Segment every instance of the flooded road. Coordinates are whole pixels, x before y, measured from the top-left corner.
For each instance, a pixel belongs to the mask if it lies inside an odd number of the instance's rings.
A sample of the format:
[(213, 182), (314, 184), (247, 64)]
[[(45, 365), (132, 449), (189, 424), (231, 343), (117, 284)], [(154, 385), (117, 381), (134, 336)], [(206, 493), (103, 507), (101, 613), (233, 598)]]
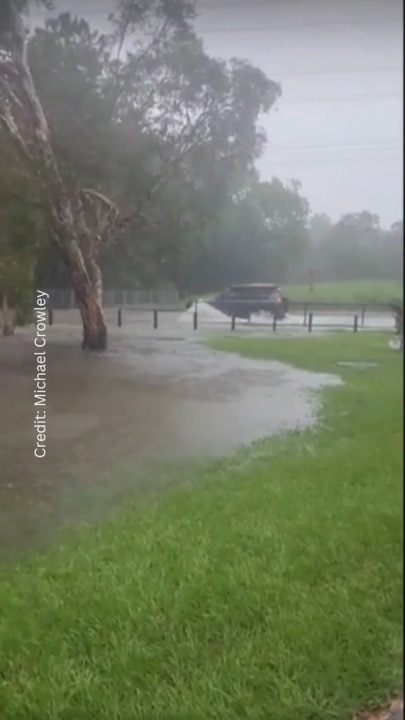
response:
[[(394, 320), (391, 312), (386, 311), (377, 313), (368, 311), (362, 319), (360, 309), (351, 311), (316, 309), (312, 310), (312, 332), (326, 332), (336, 330), (344, 330), (353, 332), (356, 315), (357, 322), (361, 330), (379, 331), (394, 330)], [(231, 329), (231, 318), (218, 311), (200, 299), (197, 304), (198, 323), (199, 327), (221, 327)], [(278, 321), (277, 328), (279, 333), (288, 334), (305, 334), (308, 330), (308, 323), (309, 313), (302, 310), (293, 309), (282, 321)], [(271, 331), (273, 319), (270, 315), (262, 314), (252, 315), (249, 324), (246, 320), (236, 319), (236, 325), (238, 329), (253, 332), (261, 327)], [(179, 316), (178, 321), (185, 325), (192, 325), (196, 305), (194, 305)]]
[(47, 362), (47, 453), (44, 459), (35, 459), (34, 402), (35, 363), (32, 328), (21, 331), (14, 337), (0, 340), (0, 387), (2, 412), (0, 423), (0, 551), (30, 546), (77, 520), (96, 516), (126, 497), (133, 497), (145, 486), (158, 487), (161, 482), (159, 464), (224, 455), (238, 446), (279, 431), (313, 423), (316, 417), (317, 401), (313, 391), (322, 385), (337, 382), (336, 378), (297, 371), (277, 363), (263, 363), (211, 351), (177, 325), (174, 320), (154, 335), (143, 322), (128, 322), (125, 328), (110, 328), (110, 350), (100, 356), (80, 352), (80, 327), (69, 322), (48, 329)]

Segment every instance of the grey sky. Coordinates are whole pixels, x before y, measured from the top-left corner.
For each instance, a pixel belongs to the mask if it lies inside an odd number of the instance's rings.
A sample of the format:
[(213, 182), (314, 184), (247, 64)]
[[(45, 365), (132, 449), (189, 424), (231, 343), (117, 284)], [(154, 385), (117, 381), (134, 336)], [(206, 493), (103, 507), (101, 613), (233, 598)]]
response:
[[(237, 56), (249, 59), (282, 85), (283, 95), (276, 108), (261, 121), (268, 134), (268, 149), (259, 164), (262, 177), (298, 178), (314, 212), (326, 212), (335, 219), (344, 213), (368, 209), (379, 214), (385, 226), (403, 217), (403, 102), (402, 89), (403, 67), (402, 55), (403, 39), (402, 0), (245, 0), (196, 0), (200, 16), (196, 26), (210, 54), (227, 59)], [(105, 29), (104, 18), (113, 0), (59, 0), (58, 10), (67, 10), (83, 16), (100, 29)]]

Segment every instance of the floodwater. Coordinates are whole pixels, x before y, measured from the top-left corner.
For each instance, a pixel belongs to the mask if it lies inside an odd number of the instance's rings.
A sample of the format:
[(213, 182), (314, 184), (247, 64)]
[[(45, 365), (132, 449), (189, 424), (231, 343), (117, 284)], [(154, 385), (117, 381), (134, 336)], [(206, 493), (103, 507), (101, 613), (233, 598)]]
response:
[[(337, 310), (333, 311), (321, 309), (316, 309), (312, 312), (313, 320), (312, 328), (314, 332), (320, 331), (341, 330), (353, 331), (356, 314), (359, 328), (365, 330), (394, 330), (394, 319), (391, 312), (366, 312), (363, 321), (359, 311), (353, 312)], [(230, 328), (231, 319), (202, 300), (199, 300), (197, 305), (198, 323), (200, 327), (209, 326)], [(301, 333), (308, 332), (308, 314), (304, 317), (304, 311), (294, 310), (284, 319), (276, 324), (279, 333)], [(256, 314), (251, 317), (250, 324), (245, 320), (236, 319), (237, 328), (253, 331), (261, 327), (267, 329), (273, 325), (273, 318), (265, 314)], [(195, 304), (179, 316), (178, 321), (185, 325), (192, 325)]]
[(42, 460), (34, 457), (36, 435), (34, 429), (34, 383), (35, 371), (33, 329), (20, 330), (15, 338), (0, 339), (0, 388), (2, 412), (0, 422), (0, 551), (29, 547), (69, 524), (101, 513), (124, 498), (136, 496), (144, 486), (159, 487), (161, 465), (224, 455), (238, 446), (282, 430), (304, 426), (315, 422), (318, 406), (314, 391), (323, 385), (339, 382), (338, 378), (294, 370), (278, 363), (257, 362), (209, 350), (190, 332), (181, 329), (174, 318), (154, 334), (145, 318), (142, 323), (133, 315), (123, 328), (110, 328), (110, 350), (101, 356), (80, 352), (80, 326), (70, 320), (47, 329), (47, 455)]

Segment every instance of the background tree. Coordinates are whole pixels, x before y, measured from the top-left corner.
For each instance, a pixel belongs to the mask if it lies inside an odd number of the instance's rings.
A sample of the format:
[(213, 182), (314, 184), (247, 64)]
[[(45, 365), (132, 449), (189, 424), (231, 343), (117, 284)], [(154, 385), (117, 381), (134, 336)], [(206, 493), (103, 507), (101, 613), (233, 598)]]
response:
[[(31, 168), (36, 167), (38, 174), (38, 182), (43, 186), (49, 201), (49, 217), (52, 229), (52, 236), (71, 275), (72, 283), (79, 302), (84, 331), (83, 348), (103, 349), (106, 344), (106, 330), (101, 306), (99, 277), (94, 248), (96, 237), (95, 230), (86, 223), (85, 210), (87, 194), (79, 191), (70, 192), (61, 173), (51, 139), (49, 126), (35, 88), (27, 55), (27, 37), (21, 13), (26, 3), (4, 0), (0, 18), (1, 59), (0, 72), (0, 120), (20, 154)], [(98, 225), (105, 222), (100, 213), (97, 217)], [(106, 201), (103, 208), (107, 205), (109, 217), (111, 213), (111, 204)]]
[(28, 321), (32, 313), (32, 301), (34, 277), (38, 248), (44, 225), (44, 203), (35, 185), (35, 177), (28, 174), (26, 168), (10, 145), (4, 131), (0, 131), (0, 278), (2, 334), (13, 335), (15, 323)]
[[(310, 224), (312, 254), (311, 259), (318, 280), (337, 280), (382, 279), (403, 280), (403, 236), (402, 223), (397, 223), (388, 230), (381, 229), (378, 216), (367, 211), (357, 213), (345, 214), (335, 225), (325, 216), (314, 217)], [(308, 257), (305, 264), (309, 265)]]
[[(206, 56), (191, 27), (193, 8), (184, 0), (121, 1), (116, 16), (111, 16), (113, 33), (105, 38), (91, 32), (86, 22), (71, 19), (68, 13), (47, 24), (46, 30), (38, 30), (28, 49), (19, 6), (5, 0), (7, 9), (0, 80), (0, 118), (25, 160), (38, 165), (40, 178), (49, 199), (52, 238), (67, 269), (79, 303), (84, 329), (83, 348), (102, 349), (106, 344), (106, 331), (102, 311), (102, 279), (100, 261), (106, 241), (126, 231), (126, 240), (134, 242), (134, 257), (141, 252), (157, 257), (161, 266), (179, 253), (178, 240), (172, 248), (172, 241), (184, 236), (184, 227), (191, 227), (195, 216), (203, 220), (202, 203), (192, 203), (191, 194), (202, 196), (205, 189), (215, 186), (227, 194), (262, 150), (265, 137), (256, 127), (259, 113), (268, 111), (280, 92), (279, 86), (246, 62), (234, 61), (229, 65)], [(130, 33), (134, 39), (134, 50), (121, 60), (120, 49)], [(184, 188), (189, 189), (189, 202), (184, 201)], [(126, 162), (118, 162), (124, 152)]]
[(231, 283), (242, 282), (286, 282), (306, 251), (308, 239), (307, 227), (309, 208), (307, 201), (300, 193), (300, 184), (292, 182), (283, 184), (275, 178), (270, 182), (261, 182), (256, 173), (252, 173), (246, 187), (240, 189), (230, 198), (221, 215), (219, 223), (217, 220), (208, 228), (198, 244), (195, 252), (184, 269), (181, 287), (191, 293), (217, 290)]

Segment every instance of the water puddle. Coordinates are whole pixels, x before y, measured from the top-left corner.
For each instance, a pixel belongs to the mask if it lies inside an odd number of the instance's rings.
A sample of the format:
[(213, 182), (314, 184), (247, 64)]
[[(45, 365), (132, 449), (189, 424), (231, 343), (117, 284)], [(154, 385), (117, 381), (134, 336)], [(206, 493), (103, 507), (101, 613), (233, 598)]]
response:
[(375, 362), (361, 361), (340, 361), (335, 364), (340, 367), (345, 367), (361, 369), (366, 369), (373, 368), (377, 367), (379, 363)]
[[(108, 498), (139, 492), (140, 473), (157, 462), (167, 463), (225, 455), (240, 445), (280, 431), (311, 425), (316, 421), (318, 401), (314, 391), (325, 385), (339, 382), (338, 378), (296, 370), (274, 362), (259, 362), (212, 351), (190, 338), (144, 336), (138, 333), (115, 331), (110, 334), (111, 349), (104, 355), (82, 354), (79, 349), (77, 333), (68, 328), (52, 328), (48, 347), (47, 384), (47, 456), (41, 460), (34, 458), (33, 353), (32, 338), (28, 331), (0, 343), (0, 377), (3, 414), (0, 419), (0, 549), (29, 545), (56, 529), (108, 504)], [(159, 485), (159, 477), (151, 471), (146, 482)]]

